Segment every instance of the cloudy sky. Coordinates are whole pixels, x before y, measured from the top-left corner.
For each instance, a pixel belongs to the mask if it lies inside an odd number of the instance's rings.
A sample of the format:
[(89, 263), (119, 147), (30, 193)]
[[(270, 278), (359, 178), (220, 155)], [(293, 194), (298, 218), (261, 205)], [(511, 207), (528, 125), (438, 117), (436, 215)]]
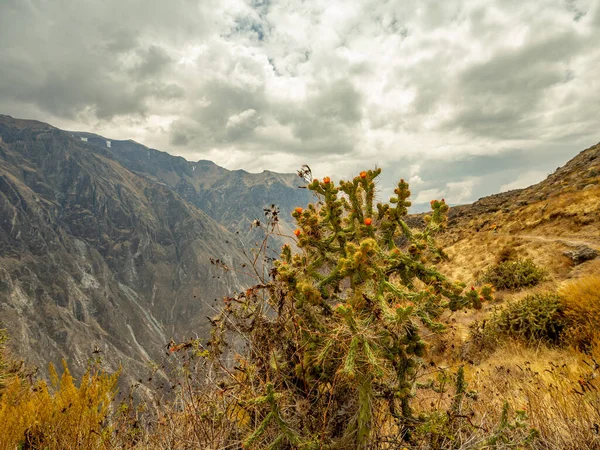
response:
[(497, 191), (526, 186), (538, 181), (580, 151), (600, 141), (600, 0), (475, 0), (471, 1), (381, 0), (0, 0), (0, 113), (41, 120), (66, 129), (91, 131), (116, 139), (128, 139), (193, 160), (208, 159), (230, 169), (293, 171), (306, 162), (318, 176), (348, 177), (375, 165), (383, 167), (382, 189), (389, 190), (400, 176), (411, 180), (414, 203), (426, 203), (432, 198), (445, 197), (450, 203), (464, 203)]

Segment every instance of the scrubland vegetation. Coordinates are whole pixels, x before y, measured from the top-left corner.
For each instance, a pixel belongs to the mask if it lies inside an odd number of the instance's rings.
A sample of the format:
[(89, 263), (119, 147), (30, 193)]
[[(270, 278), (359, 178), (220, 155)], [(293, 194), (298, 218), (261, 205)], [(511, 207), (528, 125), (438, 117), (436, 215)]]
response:
[[(405, 222), (410, 192), (402, 180), (389, 204), (374, 204), (377, 170), (360, 173), (355, 179), (335, 185), (328, 177), (308, 184), (320, 201), (306, 209), (297, 208), (293, 215), (297, 222), (296, 247), (286, 246), (272, 265), (267, 245), (270, 234), (277, 233), (277, 214), (267, 210), (264, 241), (252, 262), (256, 285), (225, 299), (209, 339), (170, 344), (167, 362), (153, 374), (168, 390), (155, 389), (153, 398), (135, 402), (134, 392), (117, 401), (117, 374), (104, 374), (93, 361), (85, 377), (76, 384), (64, 366), (62, 376), (54, 375), (49, 383), (38, 381), (10, 355), (3, 335), (0, 344), (0, 449), (18, 448), (289, 449), (487, 449), (491, 448), (586, 449), (600, 448), (600, 353), (596, 329), (600, 319), (600, 276), (580, 268), (576, 279), (563, 281), (570, 269), (567, 260), (499, 232), (479, 232), (476, 239), (455, 239), (443, 250), (435, 239), (446, 228), (448, 207), (444, 201), (433, 201), (423, 229), (410, 229)], [(457, 275), (469, 283), (452, 280)]]
[(540, 268), (530, 259), (524, 260), (507, 260), (490, 267), (482, 276), (481, 282), (485, 283), (489, 283), (497, 289), (515, 289), (534, 286), (540, 283), (544, 279), (545, 275), (544, 270)]

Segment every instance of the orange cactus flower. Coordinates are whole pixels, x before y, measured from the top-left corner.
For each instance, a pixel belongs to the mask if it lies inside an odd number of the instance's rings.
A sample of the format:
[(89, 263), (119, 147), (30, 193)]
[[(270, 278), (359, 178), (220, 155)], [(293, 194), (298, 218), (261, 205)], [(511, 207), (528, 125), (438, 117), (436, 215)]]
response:
[(323, 182), (326, 184), (330, 183), (331, 181), (330, 177), (327, 176), (323, 178)]
[(372, 219), (370, 218), (365, 218), (364, 220), (364, 224), (368, 226), (370, 226), (372, 223)]
[(299, 213), (299, 214), (303, 212), (303, 208), (301, 207), (296, 207), (295, 210), (295, 212)]
[(359, 177), (363, 179), (367, 177), (367, 172), (365, 171), (361, 171), (359, 175), (361, 176)]
[(298, 229), (297, 228), (294, 232), (295, 236), (298, 237), (301, 233), (302, 232)]

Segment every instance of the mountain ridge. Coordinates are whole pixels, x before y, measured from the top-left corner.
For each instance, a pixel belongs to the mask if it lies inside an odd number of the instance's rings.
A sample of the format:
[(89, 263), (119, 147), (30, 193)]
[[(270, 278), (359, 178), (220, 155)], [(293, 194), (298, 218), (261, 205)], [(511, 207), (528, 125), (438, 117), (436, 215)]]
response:
[[(249, 246), (260, 236), (246, 225), (256, 219), (260, 219), (263, 208), (271, 203), (281, 202), (286, 205), (306, 205), (310, 199), (310, 194), (305, 190), (299, 189), (303, 184), (301, 179), (295, 174), (283, 174), (265, 170), (260, 173), (251, 173), (244, 170), (228, 170), (208, 160), (193, 162), (181, 157), (147, 147), (134, 141), (111, 140), (88, 133), (71, 132), (74, 136), (87, 139), (88, 143), (103, 147), (116, 158), (123, 166), (136, 173), (140, 173), (166, 185), (173, 189), (186, 200), (197, 206), (230, 231), (239, 233)], [(291, 235), (293, 223), (290, 218), (292, 208), (288, 206), (280, 217), (285, 234)], [(110, 147), (105, 143), (110, 140)]]
[(0, 317), (9, 330), (16, 351), (43, 370), (49, 361), (59, 365), (62, 358), (72, 361), (75, 375), (81, 375), (94, 347), (101, 351), (107, 371), (125, 366), (123, 382), (131, 382), (149, 361), (159, 361), (169, 338), (183, 339), (194, 331), (201, 333), (207, 330), (208, 323), (205, 316), (213, 314), (212, 306), (217, 299), (247, 285), (249, 280), (233, 271), (223, 272), (209, 262), (211, 258), (219, 258), (232, 268), (246, 261), (236, 242), (238, 237), (192, 202), (186, 200), (170, 185), (143, 173), (130, 170), (115, 157), (115, 148), (102, 147), (45, 124), (0, 116)]

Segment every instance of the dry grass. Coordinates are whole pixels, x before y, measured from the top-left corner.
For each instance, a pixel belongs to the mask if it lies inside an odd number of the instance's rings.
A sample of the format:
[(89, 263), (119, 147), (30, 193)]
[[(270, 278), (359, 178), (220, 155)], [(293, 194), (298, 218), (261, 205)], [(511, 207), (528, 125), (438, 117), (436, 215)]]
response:
[(499, 409), (506, 402), (527, 413), (530, 425), (539, 431), (539, 442), (536, 448), (563, 449), (589, 449), (600, 448), (600, 435), (596, 427), (600, 422), (600, 367), (596, 364), (593, 356), (587, 356), (569, 349), (551, 349), (541, 345), (537, 349), (514, 343), (507, 343), (483, 363), (470, 369), (468, 376), (472, 388), (481, 393), (475, 407), (476, 414), (483, 419)]
[[(531, 258), (538, 264), (544, 267), (559, 280), (569, 277), (572, 267), (569, 260), (562, 253), (569, 248), (569, 244), (584, 244), (600, 250), (600, 184), (593, 185), (586, 190), (565, 189), (547, 196), (547, 200), (532, 202), (523, 206), (513, 206), (509, 212), (501, 210), (491, 213), (479, 215), (474, 219), (461, 219), (440, 239), (451, 259), (441, 266), (447, 275), (468, 281), (476, 279), (479, 272), (491, 265), (505, 249), (512, 249), (514, 258)], [(598, 180), (590, 179), (586, 183), (594, 183)]]
[(564, 285), (561, 290), (565, 307), (565, 314), (567, 321), (571, 324), (568, 334), (568, 338), (572, 344), (581, 349), (586, 351), (599, 343), (599, 338), (597, 330), (600, 319), (600, 276), (596, 275), (569, 282)]
[[(438, 447), (429, 445), (427, 440), (411, 448), (458, 448), (462, 449), (489, 448), (526, 448), (550, 450), (568, 449), (575, 450), (595, 449), (600, 448), (600, 433), (596, 424), (600, 424), (600, 367), (596, 362), (600, 352), (595, 355), (584, 355), (571, 349), (551, 348), (542, 345), (530, 347), (515, 342), (507, 341), (491, 355), (479, 364), (465, 365), (466, 396), (460, 402), (459, 416), (467, 421), (443, 439), (444, 444)], [(439, 415), (439, 411), (450, 411), (457, 398), (453, 385), (453, 379), (460, 365), (465, 362), (454, 361), (445, 371), (438, 366), (430, 367), (428, 377), (423, 377), (421, 383), (432, 388), (417, 390), (415, 402), (417, 411), (430, 417), (441, 419), (437, 429), (435, 425), (428, 432), (444, 434), (442, 425), (449, 427), (448, 421)], [(501, 426), (506, 418), (507, 426)], [(505, 407), (507, 415), (503, 418)]]
[[(600, 357), (597, 344), (597, 328), (600, 318), (600, 258), (575, 266), (562, 254), (574, 244), (584, 244), (600, 250), (600, 185), (586, 190), (568, 189), (543, 201), (512, 209), (509, 213), (499, 211), (466, 223), (460, 223), (440, 239), (447, 245), (448, 261), (441, 264), (443, 274), (474, 284), (485, 269), (502, 260), (530, 258), (549, 272), (548, 280), (536, 287), (515, 292), (496, 294), (496, 302), (485, 304), (482, 311), (454, 314), (448, 318), (451, 330), (432, 347), (432, 359), (438, 366), (455, 367), (464, 363), (460, 349), (468, 340), (469, 326), (484, 319), (501, 304), (514, 302), (530, 294), (559, 291), (564, 297), (567, 314), (572, 323), (580, 323), (576, 334), (591, 354), (584, 354), (572, 348), (549, 348), (542, 344), (530, 346), (513, 342), (501, 342), (492, 354), (479, 354), (465, 368), (469, 388), (478, 392), (478, 399), (473, 404), (473, 423), (491, 432), (498, 422), (503, 406), (508, 402), (514, 414), (517, 410), (525, 411), (530, 425), (539, 431), (539, 439), (530, 447), (549, 449), (600, 449), (600, 369), (596, 363)], [(426, 411), (431, 397), (423, 396), (419, 405)], [(496, 231), (480, 224), (497, 224)], [(451, 394), (442, 401), (451, 401)]]

